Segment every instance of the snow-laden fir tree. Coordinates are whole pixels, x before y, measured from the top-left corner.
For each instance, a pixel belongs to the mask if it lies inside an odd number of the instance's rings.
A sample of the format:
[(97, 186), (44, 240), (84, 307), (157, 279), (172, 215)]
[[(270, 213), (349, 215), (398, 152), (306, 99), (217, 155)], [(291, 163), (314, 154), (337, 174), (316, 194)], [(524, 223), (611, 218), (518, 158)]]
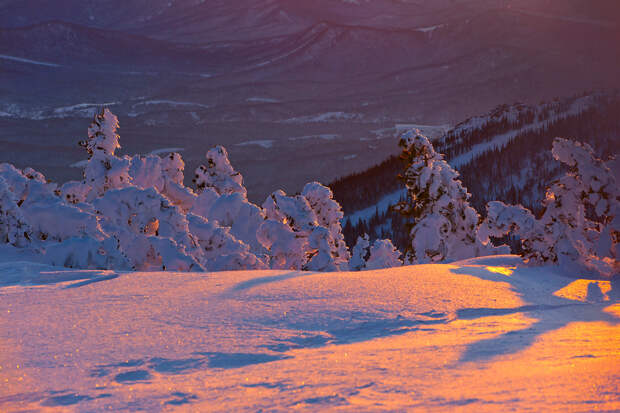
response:
[(356, 244), (353, 249), (352, 256), (349, 262), (349, 270), (353, 271), (357, 271), (395, 267), (402, 266), (401, 254), (389, 239), (383, 239), (375, 240), (371, 246), (368, 235), (364, 234), (363, 236), (358, 237)]
[(550, 263), (574, 269), (588, 270), (603, 275), (617, 274), (620, 270), (618, 259), (620, 192), (618, 188), (618, 168), (614, 167), (616, 160), (611, 158), (607, 163), (597, 158), (589, 145), (558, 138), (553, 143), (552, 151), (554, 158), (569, 166), (568, 172), (550, 185), (543, 201), (544, 213), (537, 220), (530, 211), (521, 206), (506, 205), (496, 201), (487, 204), (488, 215), (480, 231), (482, 235), (501, 236), (512, 233), (521, 238), (523, 255), (527, 262), (538, 264)]
[(95, 200), (93, 204), (100, 218), (103, 230), (114, 235), (118, 239), (120, 248), (130, 261), (136, 270), (176, 270), (180, 271), (201, 270), (205, 268), (199, 263), (198, 244), (189, 231), (187, 219), (169, 200), (160, 194), (153, 188), (143, 189), (133, 186), (122, 189), (107, 191), (104, 196)]
[(239, 172), (235, 171), (230, 162), (225, 148), (221, 146), (217, 146), (206, 152), (207, 165), (200, 165), (195, 171), (195, 177), (193, 180), (198, 190), (200, 191), (206, 188), (212, 188), (220, 195), (239, 193), (246, 197), (248, 192), (243, 185), (243, 177)]
[(92, 210), (79, 208), (66, 202), (61, 198), (57, 196), (57, 184), (48, 183), (43, 175), (28, 168), (22, 171), (8, 164), (0, 164), (0, 176), (4, 179), (8, 189), (18, 201), (18, 205), (22, 215), (28, 223), (31, 238), (38, 240), (61, 241), (73, 237), (82, 237), (87, 236), (102, 239), (104, 235), (99, 227), (97, 219)]
[(258, 229), (265, 219), (263, 211), (260, 207), (250, 202), (240, 192), (224, 195), (220, 195), (212, 188), (205, 188), (194, 201), (190, 212), (206, 218), (212, 221), (216, 221), (222, 226), (230, 228), (230, 232), (233, 236), (242, 241), (250, 246), (253, 252), (260, 255), (267, 252), (257, 239), (257, 233)]
[(187, 215), (190, 232), (198, 242), (202, 251), (202, 260), (203, 266), (209, 271), (237, 270), (252, 269), (267, 269), (265, 262), (250, 251), (250, 247), (230, 234), (230, 229), (219, 225), (202, 217), (191, 213)]
[(193, 207), (196, 195), (190, 188), (186, 188), (183, 183), (185, 165), (180, 154), (176, 153), (170, 153), (162, 158), (156, 155), (141, 156), (137, 155), (130, 158), (130, 164), (129, 173), (132, 185), (144, 188), (154, 188), (163, 195), (165, 195), (175, 206), (179, 207), (182, 211), (187, 212)]
[(366, 265), (367, 260), (370, 255), (370, 245), (369, 238), (367, 234), (363, 234), (362, 236), (359, 236), (354, 247), (353, 248), (349, 262), (349, 271), (360, 271), (364, 269)]
[(309, 237), (311, 233), (318, 225), (317, 218), (306, 198), (300, 195), (294, 196), (287, 196), (281, 189), (268, 196), (263, 205), (266, 219), (259, 228), (257, 234), (258, 241), (269, 251), (271, 262), (271, 268), (290, 269), (300, 270), (305, 266), (313, 252), (309, 245)]
[(123, 188), (130, 184), (130, 178), (129, 173), (130, 161), (128, 157), (118, 158), (115, 154), (116, 149), (120, 148), (119, 137), (117, 133), (118, 119), (109, 109), (103, 108), (99, 113), (95, 114), (93, 121), (88, 129), (88, 136), (86, 140), (80, 142), (80, 146), (85, 148), (89, 156), (87, 164), (84, 170), (84, 183), (91, 188), (86, 198), (90, 201), (104, 194), (107, 190)]
[(365, 264), (365, 269), (370, 270), (389, 268), (401, 266), (402, 262), (400, 259), (400, 253), (389, 239), (382, 239), (380, 240), (375, 240), (369, 252), (369, 257)]
[(264, 246), (258, 241), (257, 236), (258, 229), (265, 219), (265, 215), (260, 207), (248, 201), (246, 189), (243, 185), (243, 176), (233, 168), (228, 158), (228, 154), (225, 148), (220, 145), (208, 151), (206, 155), (208, 163), (197, 168), (194, 180), (197, 187), (198, 196), (193, 202), (191, 212), (211, 220), (215, 220), (222, 226), (230, 228), (230, 234), (249, 245), (253, 253), (261, 255), (267, 252)]
[(308, 238), (308, 246), (310, 250), (308, 262), (302, 267), (304, 270), (326, 272), (332, 272), (340, 270), (333, 255), (333, 239), (329, 230), (322, 226), (318, 226), (313, 229)]
[(8, 243), (18, 247), (24, 247), (31, 241), (31, 230), (29, 224), (23, 216), (18, 204), (18, 200), (13, 192), (10, 191), (8, 185), (4, 179), (0, 177), (0, 243)]
[(317, 221), (319, 225), (328, 229), (330, 236), (328, 240), (330, 247), (330, 253), (337, 268), (343, 270), (347, 269), (350, 256), (348, 249), (345, 242), (342, 230), (341, 221), (344, 216), (341, 206), (334, 199), (331, 189), (317, 182), (312, 182), (305, 185), (303, 189), (302, 194), (306, 199), (317, 217)]
[(451, 261), (506, 251), (505, 249), (495, 250), (490, 243), (484, 244), (477, 238), (479, 215), (469, 204), (470, 195), (459, 179), (458, 173), (434, 149), (428, 138), (417, 132), (406, 132), (401, 138), (399, 144), (403, 149), (401, 157), (406, 163), (406, 169), (400, 177), (407, 189), (407, 200), (398, 204), (396, 209), (408, 219), (411, 241), (405, 252), (405, 263), (423, 263)]

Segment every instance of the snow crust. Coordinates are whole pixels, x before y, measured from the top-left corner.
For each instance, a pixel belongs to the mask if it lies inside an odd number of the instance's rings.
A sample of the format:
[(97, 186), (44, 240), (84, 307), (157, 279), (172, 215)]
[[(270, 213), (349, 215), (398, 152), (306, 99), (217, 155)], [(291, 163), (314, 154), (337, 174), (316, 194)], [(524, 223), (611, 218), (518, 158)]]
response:
[(206, 273), (79, 271), (32, 263), (19, 257), (11, 257), (0, 247), (0, 381), (0, 411), (241, 411), (508, 411), (617, 411), (620, 407), (619, 371), (620, 355), (620, 298), (618, 282), (571, 278), (558, 274), (554, 267), (526, 268), (516, 256), (499, 256), (467, 260), (449, 265), (431, 264), (370, 271), (325, 273), (274, 270)]

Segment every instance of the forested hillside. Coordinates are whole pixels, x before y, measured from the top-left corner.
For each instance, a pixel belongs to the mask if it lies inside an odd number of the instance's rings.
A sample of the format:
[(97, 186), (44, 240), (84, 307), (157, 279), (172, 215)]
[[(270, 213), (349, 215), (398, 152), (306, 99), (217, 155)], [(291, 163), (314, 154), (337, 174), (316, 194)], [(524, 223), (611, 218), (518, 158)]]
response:
[[(540, 214), (540, 203), (550, 182), (564, 172), (562, 165), (552, 159), (550, 150), (554, 137), (566, 137), (589, 143), (599, 155), (605, 158), (620, 151), (620, 94), (615, 91), (575, 96), (533, 106), (521, 104), (500, 106), (487, 115), (471, 118), (458, 124), (435, 143), (437, 151), (444, 154), (451, 165), (459, 171), (463, 182), (472, 195), (471, 203), (481, 214), (485, 214), (484, 207), (491, 199), (513, 204), (520, 204)], [(398, 157), (394, 156), (367, 171), (342, 178), (330, 184), (336, 198), (341, 204), (346, 215), (374, 205), (382, 198), (401, 189), (403, 185), (397, 177), (404, 167)], [(408, 239), (407, 230), (399, 214), (390, 210), (377, 208), (357, 223), (346, 220), (343, 229), (347, 243), (353, 243), (360, 234), (368, 233), (371, 238), (391, 238), (397, 247), (402, 248)]]

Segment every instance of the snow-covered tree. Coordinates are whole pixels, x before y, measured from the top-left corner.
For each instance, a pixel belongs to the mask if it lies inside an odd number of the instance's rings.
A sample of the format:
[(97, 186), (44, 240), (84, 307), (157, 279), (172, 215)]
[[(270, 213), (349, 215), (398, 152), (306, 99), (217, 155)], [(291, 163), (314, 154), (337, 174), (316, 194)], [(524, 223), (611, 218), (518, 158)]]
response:
[(327, 272), (339, 271), (333, 253), (333, 239), (330, 232), (327, 228), (321, 226), (317, 226), (311, 232), (308, 239), (308, 245), (310, 250), (308, 263), (303, 266), (304, 270)]
[(552, 151), (554, 158), (566, 164), (570, 169), (565, 175), (551, 184), (543, 201), (544, 211), (540, 218), (536, 219), (530, 211), (520, 206), (509, 206), (497, 201), (487, 204), (488, 215), (483, 225), (482, 235), (502, 236), (511, 232), (521, 238), (524, 258), (529, 262), (536, 264), (548, 263), (594, 271), (600, 274), (609, 275), (619, 272), (618, 256), (620, 197), (617, 181), (617, 169), (613, 167), (616, 159), (611, 159), (608, 164), (595, 156), (592, 149), (589, 145), (558, 138), (554, 142)]
[(268, 196), (262, 206), (266, 216), (266, 221), (262, 223), (258, 230), (257, 235), (258, 240), (269, 252), (272, 268), (302, 269), (310, 257), (312, 250), (309, 245), (309, 235), (318, 225), (316, 216), (305, 197), (300, 195), (294, 196), (287, 196), (281, 189)]
[(202, 262), (205, 268), (210, 271), (236, 270), (255, 269), (266, 269), (267, 265), (262, 260), (250, 251), (250, 247), (230, 234), (229, 228), (222, 227), (199, 216), (192, 214), (188, 214), (187, 217), (191, 234), (196, 238), (202, 250), (203, 256)]
[(274, 269), (284, 269), (301, 270), (308, 260), (308, 236), (303, 234), (293, 231), (290, 226), (282, 222), (273, 219), (269, 219), (264, 221), (258, 229), (257, 234), (257, 238), (264, 248), (268, 251), (269, 261), (269, 266)]
[(128, 157), (118, 158), (115, 154), (116, 149), (120, 148), (119, 137), (117, 133), (118, 119), (109, 109), (105, 108), (95, 115), (94, 119), (88, 129), (88, 136), (86, 140), (80, 142), (80, 146), (85, 148), (89, 156), (87, 164), (84, 170), (84, 183), (92, 188), (87, 197), (89, 201), (104, 194), (107, 190), (123, 188), (130, 184), (130, 178), (129, 173), (130, 161)]
[(100, 240), (86, 236), (81, 237), (72, 237), (60, 242), (48, 242), (42, 245), (45, 255), (45, 261), (51, 265), (82, 269), (100, 269), (131, 270), (132, 266), (127, 258), (120, 249), (116, 238), (110, 237)]
[(370, 249), (370, 254), (365, 266), (366, 269), (370, 270), (388, 268), (402, 266), (402, 262), (400, 259), (400, 253), (389, 239), (383, 239), (381, 240), (376, 240)]
[(236, 193), (240, 193), (243, 197), (247, 197), (247, 191), (243, 185), (243, 176), (233, 168), (228, 158), (228, 153), (223, 146), (217, 146), (206, 152), (207, 165), (200, 165), (195, 171), (195, 176), (194, 181), (199, 191), (208, 188), (212, 188), (220, 195)]
[(351, 271), (357, 271), (395, 267), (402, 266), (401, 254), (389, 239), (375, 240), (371, 247), (369, 240), (368, 235), (364, 234), (364, 236), (358, 237), (357, 242), (353, 250), (352, 257), (348, 264)]
[(77, 204), (86, 202), (88, 195), (91, 191), (91, 187), (82, 181), (69, 181), (62, 185), (57, 192), (61, 197), (64, 201), (70, 204)]
[(47, 183), (43, 175), (30, 169), (22, 171), (8, 164), (1, 164), (0, 169), (0, 177), (5, 181), (6, 187), (17, 201), (22, 216), (28, 224), (31, 238), (39, 240), (61, 241), (73, 237), (89, 236), (101, 240), (104, 236), (99, 227), (96, 216), (91, 212), (65, 202), (57, 195), (58, 190), (55, 184)]
[(330, 237), (327, 240), (330, 246), (330, 254), (337, 268), (345, 270), (348, 266), (348, 262), (350, 255), (344, 239), (342, 230), (341, 221), (344, 216), (341, 206), (333, 198), (333, 194), (331, 189), (317, 182), (312, 182), (305, 185), (303, 189), (302, 194), (306, 199), (317, 217), (317, 221), (319, 225), (328, 229)]
[(79, 142), (80, 146), (84, 147), (91, 158), (97, 151), (107, 155), (114, 155), (116, 149), (120, 148), (119, 140), (120, 138), (117, 132), (119, 124), (118, 119), (108, 108), (102, 108), (100, 112), (95, 114), (93, 121), (88, 128), (88, 136), (86, 140)]
[(197, 195), (190, 189), (183, 185), (184, 174), (183, 173), (185, 165), (180, 154), (176, 153), (170, 153), (162, 158), (156, 155), (139, 156), (137, 155), (130, 158), (130, 163), (129, 174), (131, 178), (131, 184), (143, 188), (153, 188), (163, 195), (165, 195), (175, 206), (179, 207), (182, 211), (187, 212), (192, 208)]
[(31, 241), (31, 230), (30, 226), (24, 217), (18, 205), (18, 200), (13, 192), (11, 192), (5, 180), (0, 176), (0, 242), (12, 244), (17, 247), (24, 247)]
[(360, 271), (364, 269), (366, 265), (367, 260), (370, 255), (370, 244), (368, 235), (364, 234), (363, 236), (359, 236), (353, 249), (349, 263), (349, 271)]
[(197, 254), (198, 244), (189, 231), (187, 219), (168, 199), (160, 194), (154, 188), (142, 189), (135, 186), (122, 189), (109, 191), (102, 197), (95, 200), (93, 204), (101, 220), (102, 228), (108, 233), (113, 234), (119, 241), (120, 247), (135, 268), (142, 270), (163, 269), (184, 271), (195, 270), (202, 270)]
[(451, 261), (506, 251), (505, 249), (495, 250), (490, 243), (484, 245), (477, 236), (479, 217), (476, 211), (469, 204), (470, 195), (459, 179), (458, 173), (434, 149), (428, 138), (417, 132), (406, 132), (401, 138), (399, 144), (403, 149), (401, 157), (407, 164), (406, 169), (401, 178), (407, 188), (407, 200), (398, 204), (396, 209), (409, 219), (411, 241), (405, 253), (405, 261), (409, 263), (422, 263)]
[(191, 212), (212, 221), (217, 221), (221, 226), (230, 228), (230, 233), (236, 238), (249, 245), (254, 253), (259, 254), (266, 252), (264, 248), (257, 239), (257, 233), (258, 229), (265, 219), (264, 213), (261, 208), (250, 202), (239, 192), (225, 195), (220, 195), (212, 188), (205, 188), (194, 201)]

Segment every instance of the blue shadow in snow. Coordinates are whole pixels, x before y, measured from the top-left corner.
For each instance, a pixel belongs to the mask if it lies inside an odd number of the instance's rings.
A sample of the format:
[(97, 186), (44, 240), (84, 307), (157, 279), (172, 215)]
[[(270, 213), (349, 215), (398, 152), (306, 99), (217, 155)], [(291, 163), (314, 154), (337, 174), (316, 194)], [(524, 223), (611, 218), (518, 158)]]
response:
[[(586, 303), (555, 296), (554, 292), (572, 283), (575, 279), (556, 276), (548, 281), (549, 285), (541, 283), (540, 288), (532, 289), (532, 286), (536, 287), (535, 281), (525, 283), (522, 277), (508, 276), (489, 271), (482, 267), (464, 266), (450, 271), (456, 274), (470, 275), (482, 279), (509, 283), (513, 291), (529, 304), (513, 308), (465, 308), (457, 311), (457, 318), (469, 320), (492, 316), (497, 316), (520, 313), (525, 313), (538, 320), (524, 329), (510, 331), (493, 338), (480, 340), (470, 344), (460, 357), (460, 362), (470, 362), (490, 360), (499, 356), (516, 353), (529, 347), (535, 342), (537, 338), (550, 331), (557, 330), (573, 322), (590, 322), (601, 321), (616, 325), (619, 321), (617, 317), (603, 310), (611, 303)], [(600, 288), (595, 284), (596, 292), (591, 283), (588, 287), (588, 300), (599, 298)], [(617, 291), (613, 291), (608, 294), (613, 301)], [(527, 268), (518, 270), (527, 273)], [(542, 300), (546, 304), (536, 304)], [(525, 274), (527, 278), (532, 274)]]
[(245, 281), (239, 283), (230, 289), (231, 292), (243, 291), (260, 285), (286, 280), (294, 278), (307, 276), (315, 274), (315, 272), (310, 272), (294, 271), (287, 273), (283, 274), (274, 276), (270, 276), (255, 278)]
[(196, 395), (187, 393), (179, 392), (174, 392), (170, 395), (174, 398), (165, 402), (166, 405), (178, 406), (188, 404), (193, 402), (199, 398)]
[(281, 354), (273, 355), (262, 353), (232, 353), (210, 352), (197, 352), (193, 354), (199, 357), (179, 359), (158, 358), (158, 357), (147, 359), (136, 359), (118, 363), (97, 366), (90, 374), (91, 377), (104, 377), (109, 375), (113, 369), (135, 368), (143, 365), (143, 369), (122, 371), (114, 376), (114, 380), (118, 383), (129, 383), (148, 380), (152, 377), (150, 372), (156, 372), (162, 374), (173, 375), (184, 374), (189, 372), (211, 368), (233, 369), (255, 364), (265, 363), (290, 358), (290, 356), (280, 355)]
[(265, 363), (292, 358), (291, 356), (277, 355), (273, 355), (262, 353), (233, 353), (211, 352), (202, 352), (197, 354), (206, 356), (208, 360), (208, 367), (213, 368), (231, 369), (244, 367), (251, 365)]
[(320, 405), (324, 407), (321, 408), (327, 408), (327, 406), (340, 406), (349, 404), (347, 400), (341, 396), (335, 395), (329, 395), (331, 396), (314, 397), (301, 400), (294, 403), (291, 405), (294, 406), (299, 404), (303, 404), (316, 405), (318, 409)]
[[(348, 344), (366, 341), (378, 338), (400, 335), (421, 329), (427, 325), (444, 324), (450, 321), (446, 314), (442, 313), (431, 312), (431, 317), (428, 313), (422, 314), (425, 319), (411, 318), (400, 316), (393, 318), (376, 318), (364, 321), (354, 320), (349, 321), (345, 327), (341, 325), (329, 327), (318, 333), (314, 334), (305, 333), (299, 336), (282, 339), (275, 339), (276, 343), (262, 346), (274, 352), (285, 352), (292, 349), (309, 348), (315, 348), (335, 344)], [(290, 328), (299, 330), (298, 326), (292, 324)]]
[(120, 276), (117, 274), (113, 274), (111, 275), (103, 276), (90, 279), (72, 284), (69, 285), (64, 288), (66, 289), (78, 288), (80, 287), (95, 283), (113, 279), (117, 278)]
[(85, 395), (73, 394), (68, 394), (64, 395), (56, 396), (49, 398), (41, 404), (44, 406), (56, 407), (63, 406), (68, 406), (76, 404), (85, 401), (93, 400), (93, 397)]
[(121, 383), (128, 383), (138, 381), (142, 381), (151, 379), (151, 374), (146, 370), (133, 370), (135, 371), (130, 371), (117, 374), (114, 378), (114, 381)]
[(158, 373), (169, 374), (182, 374), (186, 372), (201, 369), (206, 364), (204, 359), (195, 358), (179, 359), (151, 358), (149, 361), (149, 367)]

